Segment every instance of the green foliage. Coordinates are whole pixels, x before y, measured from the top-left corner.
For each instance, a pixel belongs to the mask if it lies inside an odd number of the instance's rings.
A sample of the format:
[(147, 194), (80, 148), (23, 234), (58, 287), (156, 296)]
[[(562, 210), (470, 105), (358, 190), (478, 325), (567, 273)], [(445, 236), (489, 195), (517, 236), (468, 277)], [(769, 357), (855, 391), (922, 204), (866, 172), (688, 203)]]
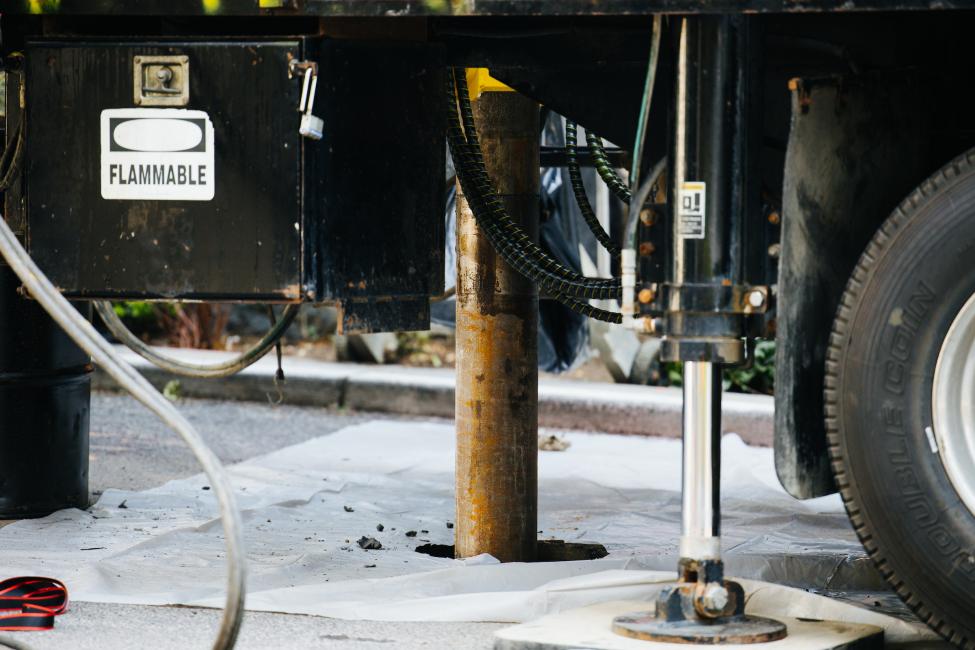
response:
[(128, 328), (137, 336), (144, 339), (155, 337), (164, 332), (167, 317), (176, 317), (177, 304), (157, 303), (142, 301), (122, 301), (112, 303), (114, 312), (120, 317)]
[[(756, 343), (753, 358), (749, 364), (725, 369), (723, 376), (723, 386), (725, 391), (773, 394), (775, 380), (774, 371), (775, 341), (760, 340)], [(672, 386), (682, 386), (682, 365), (678, 362), (664, 364), (667, 383)]]
[(440, 337), (428, 331), (397, 332), (397, 348), (395, 354), (395, 361), (413, 365), (440, 368), (447, 362), (453, 363), (453, 353), (446, 353), (444, 349), (446, 347), (442, 336)]
[(666, 385), (679, 387), (682, 386), (682, 364), (679, 362), (666, 362), (664, 365), (665, 369)]
[(132, 302), (117, 302), (113, 304), (113, 308), (116, 314), (124, 320), (147, 323), (156, 320), (155, 310), (151, 302), (134, 301)]
[(178, 401), (182, 395), (182, 387), (179, 380), (170, 380), (165, 385), (163, 389), (163, 396), (172, 401)]
[(774, 387), (774, 370), (775, 342), (762, 340), (756, 343), (752, 361), (749, 365), (730, 368), (725, 371), (724, 376), (725, 389), (743, 392), (750, 392), (772, 394)]
[(136, 336), (147, 340), (160, 332), (161, 328), (158, 307), (153, 303), (142, 301), (113, 302), (112, 306), (115, 313)]
[(429, 331), (409, 331), (407, 332), (397, 332), (397, 346), (396, 353), (399, 358), (422, 352), (429, 346), (431, 339)]

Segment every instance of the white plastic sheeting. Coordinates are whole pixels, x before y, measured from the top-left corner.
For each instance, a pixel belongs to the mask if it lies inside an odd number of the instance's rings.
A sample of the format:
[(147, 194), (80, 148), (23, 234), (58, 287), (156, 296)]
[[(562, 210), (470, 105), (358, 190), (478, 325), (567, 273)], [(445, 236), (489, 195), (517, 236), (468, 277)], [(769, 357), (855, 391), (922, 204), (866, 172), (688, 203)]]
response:
[[(245, 523), (250, 572), (247, 608), (375, 620), (524, 621), (546, 613), (606, 600), (644, 598), (675, 568), (680, 513), (680, 445), (679, 441), (576, 433), (564, 434), (572, 446), (564, 452), (541, 452), (539, 472), (539, 537), (604, 543), (611, 555), (601, 561), (499, 565), (490, 556), (463, 561), (430, 557), (413, 550), (421, 543), (452, 544), (454, 432), (449, 424), (373, 421), (274, 452), (230, 468)], [(73, 599), (104, 602), (221, 605), (225, 553), (213, 495), (201, 474), (142, 492), (107, 491), (89, 511), (65, 510), (43, 519), (21, 521), (0, 529), (0, 564), (3, 575), (50, 575), (66, 581)], [(775, 480), (771, 450), (746, 446), (735, 435), (723, 438), (722, 514), (726, 563), (730, 574), (796, 586), (838, 590), (883, 589), (882, 582), (855, 539), (837, 496), (800, 503), (785, 494)], [(362, 550), (355, 542), (364, 535), (377, 538), (383, 550)]]

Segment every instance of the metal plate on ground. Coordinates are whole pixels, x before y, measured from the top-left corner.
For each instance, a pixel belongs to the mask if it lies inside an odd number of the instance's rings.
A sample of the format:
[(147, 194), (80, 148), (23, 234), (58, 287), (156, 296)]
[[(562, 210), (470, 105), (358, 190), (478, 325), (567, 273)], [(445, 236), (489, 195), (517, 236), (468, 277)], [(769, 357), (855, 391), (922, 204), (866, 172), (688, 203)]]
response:
[[(647, 608), (647, 603), (640, 601), (615, 601), (551, 614), (535, 621), (503, 629), (496, 634), (495, 650), (646, 650), (690, 647), (685, 643), (680, 644), (646, 641), (624, 637), (611, 631), (614, 618)], [(782, 617), (774, 617), (787, 625), (788, 633), (784, 639), (761, 644), (721, 644), (722, 649), (749, 648), (803, 650), (864, 649), (883, 648), (883, 630), (879, 627), (866, 624)]]
[(721, 645), (766, 643), (783, 638), (788, 634), (785, 624), (780, 621), (763, 617), (745, 616), (728, 617), (721, 620), (691, 620), (669, 621), (664, 618), (658, 619), (653, 611), (642, 611), (615, 618), (612, 625), (614, 633), (631, 638), (647, 641), (662, 641), (692, 645), (701, 644)]

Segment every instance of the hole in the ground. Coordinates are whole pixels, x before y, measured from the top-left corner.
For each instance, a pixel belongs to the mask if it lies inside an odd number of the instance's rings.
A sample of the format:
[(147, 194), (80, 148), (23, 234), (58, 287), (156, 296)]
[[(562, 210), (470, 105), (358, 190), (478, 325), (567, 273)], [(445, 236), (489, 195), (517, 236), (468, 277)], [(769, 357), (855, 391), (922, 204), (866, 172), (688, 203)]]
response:
[(454, 546), (452, 545), (427, 543), (416, 547), (415, 551), (421, 553), (429, 555), (433, 557), (442, 558), (454, 558)]
[[(603, 545), (595, 543), (573, 543), (560, 540), (538, 540), (536, 550), (536, 562), (574, 561), (599, 559), (607, 556), (608, 552)], [(440, 558), (454, 558), (454, 545), (428, 543), (416, 547), (415, 551), (421, 553)]]

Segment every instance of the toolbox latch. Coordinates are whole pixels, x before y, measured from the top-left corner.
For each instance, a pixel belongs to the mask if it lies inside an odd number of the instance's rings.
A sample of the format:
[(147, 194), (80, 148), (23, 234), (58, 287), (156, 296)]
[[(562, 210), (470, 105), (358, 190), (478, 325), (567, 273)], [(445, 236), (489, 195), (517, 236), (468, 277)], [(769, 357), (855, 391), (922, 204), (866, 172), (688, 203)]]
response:
[(134, 104), (141, 106), (186, 106), (189, 102), (189, 58), (185, 55), (138, 55), (133, 58)]

